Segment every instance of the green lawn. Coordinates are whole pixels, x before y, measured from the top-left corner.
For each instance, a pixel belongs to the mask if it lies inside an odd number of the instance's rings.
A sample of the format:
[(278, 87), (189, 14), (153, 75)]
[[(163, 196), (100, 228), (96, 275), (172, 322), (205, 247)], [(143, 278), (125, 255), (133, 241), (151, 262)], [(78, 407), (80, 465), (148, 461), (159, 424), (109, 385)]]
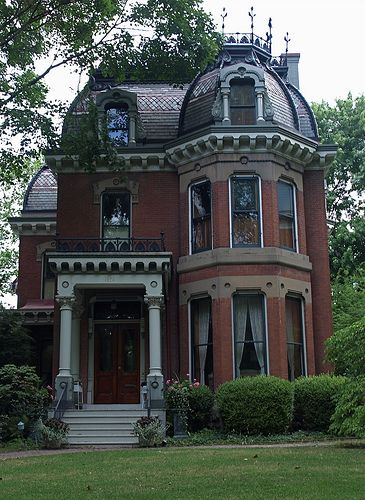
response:
[(230, 448), (135, 449), (119, 451), (95, 452), (25, 458), (0, 459), (0, 499), (37, 499), (140, 499), (206, 499), (211, 498), (234, 499), (333, 499), (363, 499), (365, 495), (365, 452), (363, 448), (331, 446), (319, 447), (258, 449)]

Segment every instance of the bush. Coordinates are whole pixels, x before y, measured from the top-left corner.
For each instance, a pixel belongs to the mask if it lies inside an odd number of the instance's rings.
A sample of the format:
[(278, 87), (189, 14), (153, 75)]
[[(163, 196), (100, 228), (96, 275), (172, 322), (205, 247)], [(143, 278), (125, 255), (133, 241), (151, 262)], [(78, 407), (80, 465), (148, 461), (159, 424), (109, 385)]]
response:
[(292, 420), (293, 410), (293, 385), (288, 381), (271, 376), (259, 376), (257, 377), (244, 377), (225, 383), (218, 388), (216, 398), (223, 425), (224, 431), (241, 433), (246, 435), (253, 434), (261, 434), (265, 435), (283, 433), (287, 431)]
[(213, 392), (208, 388), (210, 387), (204, 385), (194, 386), (190, 389), (188, 393), (189, 410), (188, 411), (188, 431), (195, 432), (201, 430), (209, 426), (212, 416), (212, 412), (215, 400)]
[(30, 335), (28, 330), (22, 326), (22, 319), (19, 313), (13, 310), (5, 309), (0, 303), (0, 367), (11, 363), (18, 366), (29, 364), (33, 358), (34, 340)]
[(337, 403), (336, 408), (331, 420), (330, 431), (339, 436), (353, 436), (359, 438), (365, 438), (365, 376), (349, 379), (343, 386)]
[(138, 437), (140, 446), (143, 447), (147, 447), (160, 446), (164, 441), (166, 429), (162, 424), (158, 417), (147, 417), (141, 417), (134, 425), (133, 429), (133, 433)]
[(30, 436), (34, 443), (37, 445), (47, 449), (58, 449), (67, 446), (67, 438), (69, 430), (69, 426), (64, 422), (55, 418), (51, 418), (53, 419), (48, 419), (44, 422), (40, 419), (32, 423)]
[(318, 376), (302, 377), (294, 381), (294, 411), (293, 426), (294, 430), (313, 431), (329, 432), (330, 420), (335, 410), (337, 400), (342, 387), (346, 380), (346, 377), (323, 374)]
[[(8, 417), (7, 424), (3, 421), (2, 430), (3, 439), (9, 439), (15, 430), (15, 424), (20, 420), (26, 423), (37, 420), (46, 410), (49, 399), (48, 393), (46, 389), (40, 389), (40, 379), (36, 374), (34, 368), (26, 366), (17, 367), (14, 365), (6, 365), (0, 369), (0, 415)], [(24, 434), (26, 436), (29, 430), (27, 424)]]

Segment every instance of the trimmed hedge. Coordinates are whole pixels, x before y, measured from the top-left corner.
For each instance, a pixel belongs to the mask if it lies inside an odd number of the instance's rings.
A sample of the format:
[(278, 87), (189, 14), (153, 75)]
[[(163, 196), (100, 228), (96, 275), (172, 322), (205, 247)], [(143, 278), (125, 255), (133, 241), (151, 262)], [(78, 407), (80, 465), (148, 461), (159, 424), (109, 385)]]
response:
[(296, 430), (328, 432), (331, 418), (335, 410), (337, 401), (342, 388), (346, 380), (345, 377), (326, 374), (316, 376), (302, 377), (295, 380), (293, 384), (294, 386), (294, 408), (293, 429)]
[(195, 432), (208, 427), (211, 421), (213, 408), (215, 399), (213, 393), (207, 385), (200, 385), (189, 390), (188, 397), (189, 404), (188, 419), (188, 431)]
[(289, 381), (270, 376), (258, 376), (256, 377), (244, 377), (225, 383), (218, 388), (216, 395), (216, 399), (225, 432), (235, 432), (247, 435), (258, 434), (262, 435), (285, 433), (291, 424), (293, 413), (293, 386)]

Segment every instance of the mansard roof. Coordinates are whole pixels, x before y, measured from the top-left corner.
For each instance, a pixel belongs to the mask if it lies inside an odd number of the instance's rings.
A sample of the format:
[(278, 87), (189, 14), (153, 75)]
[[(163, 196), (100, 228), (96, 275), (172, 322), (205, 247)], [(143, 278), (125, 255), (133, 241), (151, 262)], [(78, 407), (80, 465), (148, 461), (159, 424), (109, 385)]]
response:
[(23, 208), (23, 212), (31, 212), (38, 211), (51, 212), (57, 210), (57, 179), (54, 173), (46, 166), (44, 166), (34, 175), (28, 186), (24, 199)]

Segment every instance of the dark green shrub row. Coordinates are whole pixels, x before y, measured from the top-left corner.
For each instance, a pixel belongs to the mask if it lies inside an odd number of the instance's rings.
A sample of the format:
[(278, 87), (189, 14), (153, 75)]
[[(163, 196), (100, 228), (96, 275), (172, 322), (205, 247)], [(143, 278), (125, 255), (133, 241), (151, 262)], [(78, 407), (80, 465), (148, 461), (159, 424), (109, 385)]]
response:
[(188, 431), (195, 432), (207, 428), (211, 424), (212, 412), (215, 400), (213, 392), (205, 384), (191, 389), (188, 394), (189, 409), (187, 417)]
[(285, 433), (289, 428), (292, 420), (293, 410), (293, 384), (285, 380), (270, 376), (260, 376), (256, 377), (244, 377), (225, 383), (218, 388), (216, 395), (216, 400), (225, 431), (242, 433), (246, 435), (259, 434), (263, 435)]
[(294, 381), (294, 407), (293, 430), (315, 431), (328, 432), (330, 425), (332, 415), (334, 414), (339, 395), (343, 386), (346, 381), (345, 377), (325, 374), (317, 376), (302, 377)]

